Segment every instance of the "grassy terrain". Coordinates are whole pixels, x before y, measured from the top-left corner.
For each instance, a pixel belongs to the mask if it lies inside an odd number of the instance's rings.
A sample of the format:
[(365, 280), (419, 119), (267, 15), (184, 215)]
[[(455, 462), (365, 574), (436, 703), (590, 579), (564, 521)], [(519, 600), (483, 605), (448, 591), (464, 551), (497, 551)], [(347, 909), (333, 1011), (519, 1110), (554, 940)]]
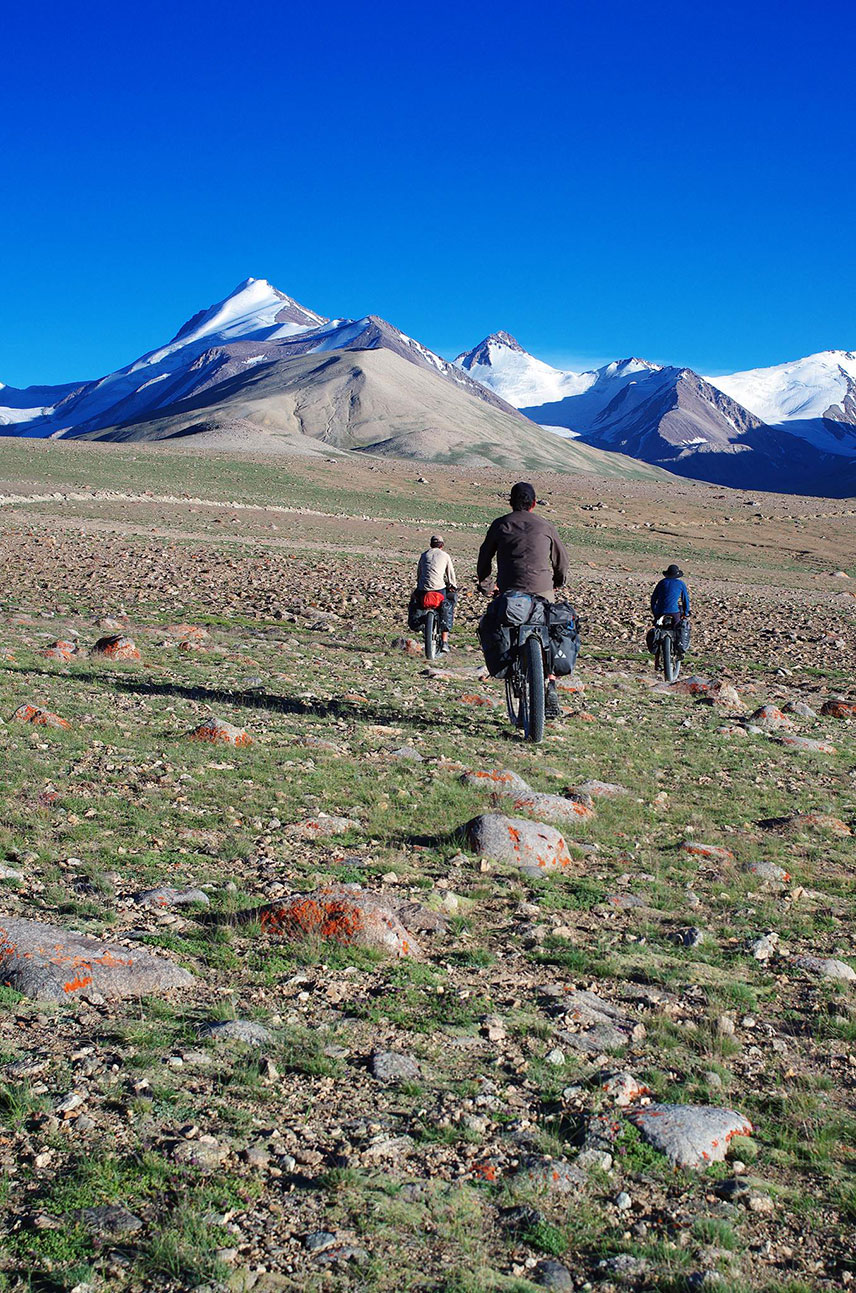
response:
[[(451, 552), (465, 572), (507, 482), (426, 467), (427, 485), (400, 463), (205, 460), (164, 452), (0, 443), (0, 492), (17, 497), (67, 492), (86, 497), (2, 505), (0, 711), (2, 911), (147, 945), (192, 970), (195, 985), (165, 999), (52, 1006), (0, 989), (0, 1160), (3, 1164), (0, 1287), (19, 1289), (344, 1289), (466, 1293), (539, 1288), (543, 1259), (561, 1261), (578, 1287), (619, 1283), (611, 1258), (637, 1258), (624, 1283), (676, 1292), (717, 1276), (723, 1290), (839, 1289), (854, 1278), (856, 1019), (852, 985), (821, 980), (792, 964), (798, 953), (853, 960), (853, 838), (798, 819), (809, 812), (856, 820), (856, 741), (851, 721), (795, 717), (799, 733), (833, 741), (837, 754), (799, 754), (734, 722), (764, 702), (821, 701), (852, 688), (854, 608), (838, 569), (856, 571), (847, 504), (733, 495), (704, 487), (601, 483), (551, 475), (537, 485), (574, 553), (573, 595), (587, 623), (577, 691), (539, 749), (519, 743), (503, 718), (501, 685), (475, 678), (477, 598), (465, 595), (448, 678), (426, 676), (423, 661), (396, 645), (415, 557), (434, 524), (448, 526)], [(459, 827), (489, 806), (486, 794), (460, 783), (463, 769), (503, 767), (554, 794), (594, 778), (627, 788), (569, 834), (570, 873), (537, 881), (463, 851)], [(421, 960), (389, 962), (362, 950), (279, 939), (231, 919), (236, 911), (335, 881), (445, 915), (445, 929), (420, 932)], [(717, 1104), (745, 1113), (757, 1133), (731, 1147), (754, 1203), (730, 1202), (716, 1191), (734, 1166), (676, 1172), (609, 1103), (598, 1075), (628, 1069), (660, 1100)], [(658, 693), (642, 643), (646, 589), (673, 554), (693, 573), (695, 673), (729, 678), (741, 696), (739, 708)], [(568, 1196), (528, 1182), (518, 1170), (532, 1157), (576, 1158), (591, 1118), (603, 1111), (620, 1126), (609, 1166)], [(618, 1051), (578, 1052), (551, 988), (592, 990), (640, 1024)], [(85, 653), (63, 665), (42, 652), (58, 636), (94, 643), (97, 616), (122, 613), (143, 660), (113, 665)], [(151, 912), (132, 902), (137, 891), (160, 884), (204, 888), (211, 906)], [(200, 1036), (202, 1025), (233, 1017), (264, 1023), (274, 1039), (263, 1050)], [(190, 743), (185, 734), (212, 711), (254, 737), (244, 749)], [(414, 1056), (420, 1076), (386, 1087), (369, 1073), (374, 1049)], [(98, 1233), (80, 1210), (120, 1203), (142, 1223), (127, 1235)], [(12, 711), (28, 699), (68, 719), (68, 731), (12, 723)], [(323, 810), (357, 823), (331, 839), (305, 839), (297, 827)], [(727, 846), (734, 859), (707, 860), (679, 850), (686, 838)], [(776, 932), (780, 953), (765, 964), (746, 953), (748, 939)], [(179, 651), (176, 622), (207, 626), (200, 650)], [(762, 881), (745, 868), (763, 860), (786, 868), (789, 882)], [(216, 1141), (216, 1161), (184, 1162), (176, 1147), (208, 1144)], [(84, 1099), (69, 1115), (55, 1106), (72, 1091)], [(704, 933), (698, 947), (679, 942), (690, 925)], [(313, 1250), (318, 1230), (337, 1241)]]

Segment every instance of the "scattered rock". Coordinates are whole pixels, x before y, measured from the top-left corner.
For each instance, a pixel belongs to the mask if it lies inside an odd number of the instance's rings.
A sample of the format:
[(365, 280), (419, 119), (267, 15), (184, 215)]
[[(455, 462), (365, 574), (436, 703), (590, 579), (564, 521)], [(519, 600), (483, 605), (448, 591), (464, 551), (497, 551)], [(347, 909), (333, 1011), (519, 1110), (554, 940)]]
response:
[(28, 997), (61, 1000), (98, 993), (108, 999), (141, 996), (191, 984), (194, 980), (189, 973), (165, 958), (140, 948), (105, 942), (60, 927), (22, 918), (0, 917), (0, 981)]
[(577, 794), (564, 796), (529, 791), (529, 792), (508, 797), (498, 794), (490, 796), (494, 807), (502, 807), (503, 799), (507, 798), (508, 808), (516, 813), (530, 813), (538, 819), (564, 826), (573, 825), (593, 816), (592, 802)]
[(587, 780), (576, 787), (576, 793), (593, 798), (616, 798), (625, 796), (630, 793), (627, 788), (619, 784), (593, 780)]
[(756, 861), (748, 864), (745, 869), (747, 873), (751, 874), (762, 880), (785, 883), (791, 880), (790, 873), (783, 868), (772, 863), (763, 861)]
[(134, 641), (120, 633), (116, 633), (98, 639), (91, 650), (91, 654), (115, 660), (132, 660), (136, 661), (141, 659), (141, 654)]
[(735, 1136), (752, 1136), (754, 1129), (747, 1118), (736, 1111), (709, 1106), (655, 1103), (646, 1107), (629, 1111), (624, 1115), (641, 1133), (646, 1141), (680, 1167), (697, 1167), (724, 1160), (731, 1140)]
[(733, 863), (735, 859), (733, 852), (725, 847), (688, 840), (681, 843), (680, 847), (681, 851), (691, 856), (727, 863)]
[(164, 909), (179, 906), (198, 904), (206, 907), (210, 905), (209, 896), (203, 891), (194, 887), (184, 890), (167, 887), (160, 887), (143, 891), (135, 894), (133, 900), (138, 906), (160, 908)]
[(92, 1233), (110, 1236), (121, 1236), (133, 1233), (143, 1228), (144, 1222), (122, 1205), (108, 1204), (83, 1208), (72, 1214)]
[(824, 740), (804, 737), (794, 733), (783, 733), (778, 739), (783, 746), (801, 752), (807, 752), (829, 754), (836, 754), (838, 749), (829, 742)]
[(530, 788), (527, 782), (514, 771), (507, 769), (470, 770), (461, 776), (462, 783), (469, 786), (481, 788), (485, 787), (497, 793), (513, 794), (528, 792)]
[(226, 744), (237, 747), (244, 747), (252, 744), (252, 739), (245, 730), (212, 716), (199, 725), (188, 734), (188, 738), (192, 740)]
[(259, 920), (264, 932), (299, 941), (315, 939), (374, 950), (396, 957), (417, 957), (422, 953), (419, 945), (386, 903), (374, 895), (356, 889), (331, 887), (277, 901), (248, 912), (243, 912), (233, 919), (240, 922)]
[(323, 812), (314, 817), (288, 828), (287, 834), (299, 839), (308, 840), (331, 837), (357, 828), (359, 824), (355, 821), (346, 817), (329, 815)]
[(568, 869), (572, 862), (566, 843), (562, 835), (551, 826), (526, 819), (508, 817), (501, 814), (486, 814), (474, 818), (463, 828), (468, 847), (477, 855), (514, 865), (531, 877)]
[(851, 966), (844, 962), (833, 958), (825, 958), (804, 954), (794, 956), (791, 963), (813, 974), (826, 979), (850, 982), (856, 980), (856, 973)]
[(421, 1064), (413, 1057), (405, 1054), (389, 1051), (378, 1051), (372, 1053), (369, 1066), (372, 1074), (377, 1080), (385, 1084), (397, 1084), (405, 1082), (418, 1082), (421, 1077)]
[(563, 1159), (534, 1158), (527, 1161), (517, 1172), (515, 1178), (518, 1182), (541, 1192), (562, 1194), (575, 1193), (587, 1180), (586, 1174), (579, 1168)]
[(534, 1280), (538, 1285), (549, 1289), (562, 1291), (568, 1293), (574, 1289), (574, 1284), (571, 1275), (566, 1266), (559, 1262), (552, 1259), (544, 1259), (539, 1262), (533, 1272)]
[(217, 1041), (234, 1041), (258, 1047), (272, 1044), (275, 1040), (273, 1034), (263, 1025), (254, 1021), (239, 1019), (214, 1021), (200, 1027), (198, 1034), (200, 1038), (205, 1038)]
[(767, 961), (777, 954), (779, 939), (778, 934), (771, 931), (747, 943), (746, 950), (757, 960), (761, 962)]
[(389, 752), (391, 758), (398, 761), (418, 763), (424, 762), (424, 757), (413, 746), (402, 746)]
[(67, 720), (50, 711), (30, 703), (24, 703), (15, 710), (11, 717), (11, 721), (27, 722), (37, 726), (42, 726), (57, 729), (70, 729), (71, 725)]
[(823, 704), (820, 711), (821, 716), (828, 717), (833, 717), (839, 719), (848, 719), (856, 717), (856, 702), (850, 702), (839, 699), (831, 699)]
[(681, 946), (692, 948), (702, 945), (705, 940), (704, 932), (698, 927), (693, 926), (675, 931), (669, 936), (671, 941)]
[(772, 731), (793, 728), (793, 722), (777, 707), (771, 704), (767, 704), (754, 711), (748, 720), (763, 731)]

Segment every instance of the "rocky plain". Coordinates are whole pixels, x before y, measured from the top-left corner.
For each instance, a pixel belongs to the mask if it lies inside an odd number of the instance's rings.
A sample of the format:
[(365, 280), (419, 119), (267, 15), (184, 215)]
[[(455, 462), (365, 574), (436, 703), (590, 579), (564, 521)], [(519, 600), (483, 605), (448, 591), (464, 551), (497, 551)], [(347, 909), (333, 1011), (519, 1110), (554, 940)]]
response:
[[(856, 1283), (856, 950), (853, 915), (856, 795), (856, 504), (675, 482), (543, 474), (536, 488), (572, 552), (568, 595), (583, 620), (582, 654), (541, 747), (523, 744), (506, 720), (502, 684), (485, 677), (474, 629), (484, 606), (473, 585), (475, 554), (488, 522), (505, 509), (508, 473), (336, 455), (327, 460), (5, 440), (0, 451), (0, 1288), (12, 1290), (418, 1290), (423, 1293), (720, 1289), (799, 1293)], [(429, 664), (405, 624), (417, 554), (441, 530), (463, 588), (452, 654)], [(649, 589), (671, 560), (683, 566), (694, 599), (693, 648), (678, 684), (665, 686), (644, 649)]]

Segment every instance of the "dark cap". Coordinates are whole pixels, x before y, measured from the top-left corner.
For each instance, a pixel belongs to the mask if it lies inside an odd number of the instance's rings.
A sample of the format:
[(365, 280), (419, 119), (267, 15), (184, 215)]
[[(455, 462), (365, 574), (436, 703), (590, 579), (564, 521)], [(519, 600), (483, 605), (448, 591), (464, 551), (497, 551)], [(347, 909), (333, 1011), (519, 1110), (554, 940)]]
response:
[(518, 482), (512, 487), (510, 495), (510, 502), (513, 510), (524, 510), (533, 506), (537, 501), (535, 489), (532, 484), (527, 482)]
[(433, 548), (440, 547), (444, 547), (444, 541), (442, 537), (435, 534), (430, 537), (430, 546)]
[(668, 567), (663, 573), (664, 576), (668, 578), (680, 578), (683, 576), (683, 572), (676, 564), (672, 563)]

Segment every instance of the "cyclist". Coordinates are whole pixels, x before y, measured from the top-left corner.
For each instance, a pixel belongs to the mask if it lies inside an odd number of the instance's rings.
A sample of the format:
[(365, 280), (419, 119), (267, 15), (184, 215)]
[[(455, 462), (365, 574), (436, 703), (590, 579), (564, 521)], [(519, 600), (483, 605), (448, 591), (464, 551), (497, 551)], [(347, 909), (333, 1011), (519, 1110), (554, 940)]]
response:
[(436, 534), (431, 536), (429, 548), (420, 555), (417, 572), (417, 589), (420, 593), (435, 592), (443, 594), (443, 599), (438, 609), (440, 619), (442, 638), (441, 651), (447, 654), (450, 650), (449, 636), (453, 626), (455, 605), (457, 597), (457, 585), (453, 562), (447, 551), (442, 537)]
[[(568, 569), (569, 557), (554, 524), (534, 511), (537, 501), (534, 487), (529, 482), (519, 482), (513, 486), (510, 496), (511, 512), (493, 521), (479, 550), (477, 565), (477, 578), (480, 590), (487, 595), (517, 590), (555, 602), (555, 591), (564, 584)], [(561, 714), (554, 674), (547, 681), (545, 715), (553, 719)], [(494, 557), (497, 565), (496, 585), (492, 586), (491, 574)]]
[(681, 626), (677, 646), (677, 656), (682, 658), (689, 646), (690, 628), (690, 599), (688, 589), (683, 580), (683, 571), (673, 562), (667, 568), (651, 594), (650, 605), (652, 615), (655, 621), (661, 616), (667, 614), (677, 617)]

